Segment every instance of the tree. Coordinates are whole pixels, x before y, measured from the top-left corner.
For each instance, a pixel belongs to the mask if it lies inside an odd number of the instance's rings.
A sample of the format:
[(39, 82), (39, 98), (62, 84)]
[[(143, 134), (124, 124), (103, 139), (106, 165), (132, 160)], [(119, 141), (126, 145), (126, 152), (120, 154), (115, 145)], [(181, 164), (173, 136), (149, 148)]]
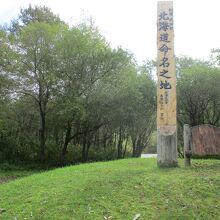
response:
[[(177, 101), (178, 116), (179, 142), (183, 145), (182, 141), (183, 125), (188, 124), (192, 126), (203, 124), (209, 124), (213, 125), (218, 126), (220, 125), (220, 96), (219, 92), (220, 88), (220, 71), (219, 67), (215, 66), (210, 62), (206, 62), (192, 59), (193, 58), (188, 58), (184, 58), (178, 59), (178, 70), (179, 74), (177, 81)], [(181, 155), (181, 149), (179, 148), (179, 152)]]
[(151, 70), (148, 66), (144, 65), (141, 69), (140, 73), (137, 77), (137, 82), (135, 90), (137, 94), (134, 98), (134, 105), (131, 118), (130, 119), (131, 124), (130, 127), (130, 133), (132, 141), (133, 157), (138, 157), (141, 155), (142, 151), (148, 145), (152, 133), (155, 128), (156, 122), (156, 85), (151, 75)]
[(189, 67), (182, 68), (181, 75), (178, 79), (178, 98), (179, 120), (183, 123), (188, 123), (192, 126), (207, 123), (214, 125), (218, 124), (220, 118), (218, 112), (219, 103), (220, 99), (219, 94), (219, 87), (220, 73), (218, 68), (210, 66), (211, 65), (203, 62), (194, 61), (194, 64)]
[[(109, 122), (108, 127), (108, 136), (111, 137), (116, 136), (116, 140), (117, 158), (121, 158), (125, 156), (126, 149), (131, 138), (133, 152), (133, 156), (140, 156), (142, 151), (147, 145), (151, 134), (154, 129), (155, 123), (156, 92), (155, 83), (149, 72), (148, 67), (144, 66), (139, 72), (134, 63), (131, 62), (118, 74), (104, 79), (97, 89), (96, 98), (98, 97), (105, 96), (100, 102), (105, 110), (102, 111), (107, 114), (103, 117), (107, 117)], [(110, 132), (114, 132), (113, 136)]]
[[(80, 161), (122, 158), (133, 149), (133, 156), (139, 156), (142, 150), (146, 146), (155, 123), (155, 83), (149, 73), (154, 65), (150, 62), (140, 69), (135, 62), (132, 55), (122, 48), (112, 49), (108, 43), (93, 24), (83, 24), (70, 28), (48, 9), (44, 7), (30, 7), (22, 10), (18, 18), (8, 30), (0, 32), (1, 42), (0, 50), (2, 57), (0, 64), (1, 71), (0, 80), (0, 100), (2, 108), (0, 110), (0, 136), (1, 152), (5, 159), (18, 158), (24, 161), (35, 161), (40, 159), (42, 163), (46, 161), (55, 164), (73, 163), (75, 159)], [(74, 156), (71, 152), (76, 152), (78, 156)]]
[(15, 92), (19, 95), (19, 94), (26, 95), (32, 98), (33, 103), (38, 109), (40, 117), (39, 139), (40, 141), (40, 157), (43, 162), (45, 158), (46, 127), (46, 116), (48, 112), (48, 103), (51, 99), (54, 91), (56, 87), (57, 81), (55, 73), (56, 65), (56, 60), (55, 49), (56, 41), (59, 36), (60, 32), (63, 27), (59, 25), (50, 25), (43, 23), (33, 23), (25, 27), (24, 27), (18, 36), (15, 47), (15, 52), (17, 55), (16, 65), (17, 69), (13, 77), (17, 84), (17, 88)]
[[(83, 131), (81, 126), (74, 126), (75, 122), (77, 119), (75, 114), (76, 104), (75, 100), (83, 100), (78, 102), (84, 103), (84, 101), (92, 90), (99, 84), (99, 82), (104, 76), (114, 74), (121, 70), (128, 60), (127, 53), (121, 49), (113, 50), (108, 45), (105, 40), (99, 33), (97, 29), (92, 26), (81, 25), (77, 28), (72, 28), (65, 33), (58, 47), (58, 52), (61, 64), (63, 65), (57, 68), (57, 72), (62, 78), (62, 83), (64, 86), (61, 94), (60, 94), (63, 100), (69, 103), (68, 108), (74, 110), (66, 118), (66, 129), (62, 153), (62, 161), (65, 161), (65, 156), (67, 151), (67, 147), (71, 140), (73, 140), (76, 136), (88, 131)], [(93, 129), (103, 124), (105, 122), (101, 122), (92, 128)]]
[(29, 25), (29, 24), (38, 22), (38, 23), (57, 24), (65, 24), (59, 17), (59, 16), (54, 14), (48, 7), (42, 6), (36, 6), (32, 7), (30, 4), (28, 8), (23, 8), (21, 9), (17, 19), (11, 21), (11, 23), (8, 29), (11, 33), (18, 34), (23, 28), (24, 27)]

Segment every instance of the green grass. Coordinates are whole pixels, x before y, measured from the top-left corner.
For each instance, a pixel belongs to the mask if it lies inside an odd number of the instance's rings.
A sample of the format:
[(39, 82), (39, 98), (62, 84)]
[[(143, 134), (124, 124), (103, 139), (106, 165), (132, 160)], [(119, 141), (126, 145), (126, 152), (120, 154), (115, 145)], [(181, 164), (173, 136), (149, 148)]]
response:
[(170, 169), (163, 169), (157, 168), (155, 159), (127, 159), (118, 161), (93, 163), (68, 167), (33, 175), (4, 184), (0, 185), (0, 219), (43, 219), (47, 220), (58, 219), (77, 219), (81, 220), (112, 219), (133, 219), (136, 214), (140, 214), (139, 220), (144, 219), (200, 219), (220, 219), (220, 160), (192, 160), (193, 166), (190, 168), (184, 168), (180, 160), (180, 168)]

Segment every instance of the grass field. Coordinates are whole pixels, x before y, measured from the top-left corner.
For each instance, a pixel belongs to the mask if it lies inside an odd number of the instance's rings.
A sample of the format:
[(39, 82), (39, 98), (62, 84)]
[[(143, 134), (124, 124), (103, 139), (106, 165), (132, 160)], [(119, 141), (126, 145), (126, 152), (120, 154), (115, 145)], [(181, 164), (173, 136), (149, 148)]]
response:
[(220, 219), (220, 160), (193, 160), (191, 169), (183, 167), (183, 161), (180, 161), (180, 167), (173, 169), (161, 169), (157, 168), (155, 159), (126, 159), (117, 161), (93, 163), (68, 167), (33, 175), (9, 182), (0, 185), (0, 219), (43, 219), (47, 220), (58, 219), (77, 219), (81, 220), (86, 219), (92, 220), (101, 219), (120, 219), (124, 220), (137, 218), (139, 220), (144, 219), (202, 219), (206, 220), (211, 219)]

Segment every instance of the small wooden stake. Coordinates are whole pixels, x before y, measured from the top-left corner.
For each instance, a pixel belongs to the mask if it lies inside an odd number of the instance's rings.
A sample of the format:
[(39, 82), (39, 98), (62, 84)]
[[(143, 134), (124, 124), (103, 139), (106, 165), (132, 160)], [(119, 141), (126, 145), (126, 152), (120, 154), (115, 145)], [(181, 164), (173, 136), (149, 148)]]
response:
[(184, 154), (185, 162), (185, 166), (190, 166), (191, 164), (191, 159), (190, 161), (191, 153), (191, 130), (189, 125), (187, 124), (185, 124), (184, 127), (184, 133), (183, 131), (184, 135), (183, 133), (184, 139)]

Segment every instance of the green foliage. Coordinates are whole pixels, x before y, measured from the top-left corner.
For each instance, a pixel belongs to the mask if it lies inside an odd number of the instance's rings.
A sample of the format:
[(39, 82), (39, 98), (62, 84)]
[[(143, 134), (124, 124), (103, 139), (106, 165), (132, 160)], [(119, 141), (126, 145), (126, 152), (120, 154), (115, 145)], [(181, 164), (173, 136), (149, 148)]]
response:
[(40, 160), (43, 163), (64, 165), (81, 161), (100, 160), (106, 160), (124, 157), (124, 156), (130, 154), (131, 144), (134, 151), (133, 155), (138, 156), (147, 144), (155, 122), (154, 118), (155, 106), (155, 84), (150, 74), (153, 65), (149, 61), (145, 66), (138, 68), (131, 54), (121, 48), (112, 49), (109, 44), (93, 24), (86, 24), (70, 27), (63, 22), (46, 7), (34, 7), (30, 6), (26, 9), (22, 9), (17, 20), (11, 23), (11, 27), (7, 31), (1, 30), (0, 35), (2, 42), (1, 52), (4, 58), (0, 62), (0, 66), (2, 70), (0, 77), (0, 101), (3, 107), (0, 111), (0, 157), (5, 160), (36, 162)]
[(178, 107), (177, 105), (178, 115), (178, 120), (179, 124), (178, 129), (178, 137), (180, 149), (179, 153), (181, 154), (181, 148), (183, 145), (183, 124), (189, 124), (192, 126), (203, 124), (209, 124), (217, 126), (220, 126), (220, 97), (219, 93), (220, 87), (220, 70), (218, 66), (214, 65), (213, 61), (208, 62), (197, 60), (191, 58), (183, 57), (178, 59), (177, 60), (177, 73), (178, 71), (177, 87)]
[(219, 88), (220, 78), (220, 72), (219, 68), (211, 66), (206, 62), (199, 61), (201, 62), (191, 60), (188, 66), (183, 67), (180, 72), (180, 76), (177, 83), (178, 97), (179, 97), (178, 102), (179, 117), (179, 121), (184, 121), (184, 123), (188, 123), (193, 126), (206, 123), (218, 126), (220, 118), (219, 110), (220, 104)]
[(216, 160), (193, 160), (191, 169), (183, 167), (183, 161), (180, 161), (181, 167), (173, 169), (161, 169), (157, 167), (155, 159), (127, 159), (111, 162), (93, 163), (77, 166), (73, 166), (42, 173), (1, 185), (0, 186), (0, 199), (1, 209), (6, 210), (0, 214), (1, 219), (25, 218), (44, 219), (126, 219), (132, 219), (138, 214), (140, 214), (140, 219), (217, 219), (220, 214), (220, 204), (219, 200), (220, 192), (220, 171), (219, 173), (220, 163)]
[(17, 19), (11, 21), (11, 23), (9, 27), (8, 28), (10, 32), (15, 34), (20, 32), (24, 26), (27, 26), (32, 23), (38, 23), (57, 24), (64, 24), (63, 20), (62, 22), (58, 15), (55, 15), (48, 7), (42, 6), (44, 7), (38, 6), (34, 6), (33, 8), (30, 4), (28, 8), (23, 8), (21, 9)]
[[(150, 143), (152, 133), (155, 129), (156, 119), (156, 85), (153, 75), (156, 63), (152, 61), (146, 61), (142, 66), (138, 66), (131, 53), (121, 48), (112, 48), (96, 27), (92, 24), (83, 23), (77, 26), (70, 27), (45, 7), (29, 7), (21, 10), (17, 20), (12, 22), (8, 30), (0, 29), (1, 46), (0, 51), (2, 57), (0, 64), (0, 158), (4, 160), (44, 162), (55, 165), (62, 165), (80, 162), (115, 159), (129, 156), (138, 157), (141, 153)], [(206, 123), (219, 126), (220, 122), (220, 100), (219, 89), (220, 81), (219, 58), (219, 50), (214, 50), (212, 59), (208, 62), (185, 57), (177, 58), (177, 81), (179, 136), (179, 142), (182, 147), (182, 128), (184, 123), (195, 125)]]

